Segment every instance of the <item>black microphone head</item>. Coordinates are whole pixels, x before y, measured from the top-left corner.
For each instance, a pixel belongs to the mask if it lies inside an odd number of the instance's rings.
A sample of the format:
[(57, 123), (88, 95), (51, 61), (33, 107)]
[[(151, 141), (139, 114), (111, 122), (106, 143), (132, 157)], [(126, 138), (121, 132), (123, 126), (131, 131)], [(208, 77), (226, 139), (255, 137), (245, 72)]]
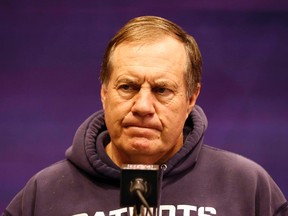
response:
[(131, 207), (137, 205), (141, 205), (141, 202), (136, 195), (136, 190), (139, 190), (143, 195), (147, 202), (150, 207), (158, 207), (159, 181), (159, 166), (157, 165), (130, 164), (127, 164), (122, 166), (121, 174), (120, 193), (120, 207)]

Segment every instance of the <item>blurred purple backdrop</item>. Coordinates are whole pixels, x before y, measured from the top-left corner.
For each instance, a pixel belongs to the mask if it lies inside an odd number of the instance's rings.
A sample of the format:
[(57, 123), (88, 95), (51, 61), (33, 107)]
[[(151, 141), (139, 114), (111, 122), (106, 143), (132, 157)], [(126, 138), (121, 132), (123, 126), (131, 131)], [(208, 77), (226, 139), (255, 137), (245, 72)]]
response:
[(131, 0), (121, 1), (117, 0), (95, 1), (42, 1), (38, 3), (27, 1), (22, 3), (3, 0), (0, 4), (0, 82), (0, 132), (0, 168), (1, 172), (0, 185), (0, 212), (34, 173), (64, 157), (64, 153), (71, 143), (75, 130), (89, 115), (101, 108), (99, 97), (99, 69), (103, 52), (108, 41), (119, 28), (132, 17), (143, 15), (159, 15), (174, 21), (195, 37), (202, 52), (204, 65), (202, 93), (198, 102), (205, 110), (210, 124), (206, 136), (207, 144), (239, 153), (261, 164), (272, 176), (288, 197), (288, 147), (287, 143), (288, 135), (287, 127), (288, 121), (288, 66), (288, 5), (287, 1), (248, 0), (236, 2), (225, 0), (211, 1), (207, 0), (185, 1), (150, 0), (140, 1)]

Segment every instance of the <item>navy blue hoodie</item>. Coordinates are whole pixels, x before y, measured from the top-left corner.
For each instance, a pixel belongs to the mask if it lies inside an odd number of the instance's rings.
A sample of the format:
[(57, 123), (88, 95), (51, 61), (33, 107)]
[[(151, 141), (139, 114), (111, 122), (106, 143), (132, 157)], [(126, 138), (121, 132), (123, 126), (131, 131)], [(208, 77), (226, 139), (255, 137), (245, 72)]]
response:
[[(203, 139), (207, 124), (206, 116), (199, 106), (195, 106), (185, 123), (184, 134), (184, 145), (167, 163), (160, 166), (161, 170), (160, 200), (158, 208), (153, 208), (158, 216), (207, 216), (211, 215), (224, 216), (288, 216), (287, 202), (276, 184), (264, 169), (255, 163), (239, 155), (211, 147), (203, 144)], [(133, 208), (126, 208), (120, 207), (120, 168), (115, 165), (105, 152), (105, 146), (111, 141), (105, 125), (103, 111), (99, 111), (90, 116), (79, 128), (76, 132), (72, 146), (66, 151), (66, 159), (50, 166), (33, 176), (27, 184), (16, 196), (4, 211), (3, 216), (13, 215), (34, 216), (65, 216), (69, 215), (80, 216), (119, 216), (132, 215)]]

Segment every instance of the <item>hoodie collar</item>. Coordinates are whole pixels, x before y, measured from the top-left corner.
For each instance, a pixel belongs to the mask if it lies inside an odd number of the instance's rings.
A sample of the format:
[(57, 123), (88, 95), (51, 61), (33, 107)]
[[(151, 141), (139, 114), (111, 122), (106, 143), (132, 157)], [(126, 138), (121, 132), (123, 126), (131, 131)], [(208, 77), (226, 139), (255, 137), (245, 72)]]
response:
[[(105, 123), (103, 110), (100, 110), (89, 117), (77, 130), (71, 147), (66, 152), (66, 158), (82, 170), (89, 173), (91, 175), (97, 177), (113, 179), (120, 179), (120, 168), (114, 164), (105, 151), (105, 145), (109, 142), (110, 138)], [(197, 161), (198, 155), (202, 145), (203, 140), (203, 136), (208, 124), (207, 119), (202, 109), (196, 105), (188, 117), (185, 124), (184, 131), (184, 146), (170, 159), (161, 167), (165, 167), (164, 176), (168, 176), (175, 175), (193, 167)]]

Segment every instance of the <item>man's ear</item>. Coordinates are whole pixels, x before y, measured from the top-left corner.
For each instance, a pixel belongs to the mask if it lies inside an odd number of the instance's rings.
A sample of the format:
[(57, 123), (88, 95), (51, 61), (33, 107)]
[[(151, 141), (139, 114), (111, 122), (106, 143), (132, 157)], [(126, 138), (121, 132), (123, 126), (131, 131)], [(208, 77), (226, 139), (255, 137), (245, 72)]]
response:
[(187, 118), (189, 114), (192, 110), (196, 103), (198, 97), (200, 93), (201, 85), (202, 84), (198, 83), (196, 89), (190, 98), (188, 99), (188, 103), (187, 116)]
[(101, 97), (101, 98), (103, 110), (105, 110), (105, 104), (107, 91), (106, 86), (105, 87), (102, 83), (101, 89), (101, 93), (100, 91)]

